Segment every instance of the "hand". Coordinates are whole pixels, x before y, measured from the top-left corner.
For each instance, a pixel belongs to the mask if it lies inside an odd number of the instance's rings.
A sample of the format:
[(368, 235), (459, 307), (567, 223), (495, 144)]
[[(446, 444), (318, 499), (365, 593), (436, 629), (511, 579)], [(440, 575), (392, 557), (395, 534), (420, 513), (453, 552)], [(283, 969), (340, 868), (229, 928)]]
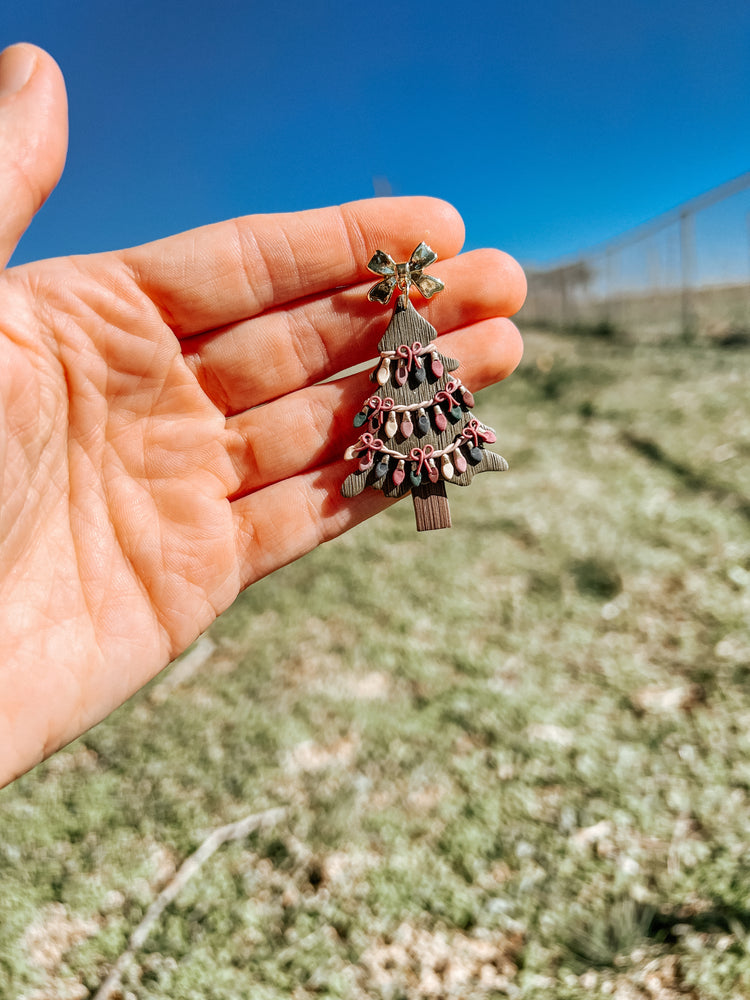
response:
[[(448, 290), (424, 306), (424, 314), (445, 337), (441, 351), (462, 360), (462, 376), (473, 389), (505, 377), (521, 359), (520, 337), (506, 317), (519, 309), (526, 289), (522, 272), (510, 258), (493, 250), (456, 257), (464, 237), (461, 219), (449, 205), (423, 197), (358, 202), (331, 209), (231, 220), (125, 251), (43, 261), (0, 273), (0, 784), (12, 779), (107, 715), (188, 646), (249, 584), (389, 505), (379, 491), (368, 490), (352, 501), (340, 497), (340, 485), (351, 468), (341, 457), (352, 436), (352, 419), (368, 391), (367, 374), (320, 381), (372, 356), (388, 315), (367, 301), (367, 260), (379, 246), (404, 260), (423, 238), (442, 258), (430, 271), (445, 281)], [(66, 149), (67, 117), (63, 79), (50, 56), (30, 45), (19, 45), (0, 56), (0, 265), (5, 265), (17, 241), (61, 174)]]

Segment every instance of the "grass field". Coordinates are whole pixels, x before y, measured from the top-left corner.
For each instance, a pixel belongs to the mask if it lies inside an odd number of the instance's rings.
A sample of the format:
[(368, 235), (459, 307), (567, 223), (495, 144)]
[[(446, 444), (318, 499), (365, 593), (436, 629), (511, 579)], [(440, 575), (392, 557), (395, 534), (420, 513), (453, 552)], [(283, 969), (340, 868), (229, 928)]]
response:
[(559, 282), (550, 284), (549, 276), (532, 274), (529, 278), (529, 300), (525, 308), (538, 324), (556, 328), (586, 328), (600, 332), (619, 331), (636, 334), (640, 341), (660, 342), (669, 339), (684, 339), (685, 334), (698, 339), (704, 338), (715, 343), (750, 342), (750, 286), (749, 282), (698, 286), (683, 294), (679, 286), (625, 291), (613, 294), (603, 301), (592, 295), (588, 289), (572, 284), (564, 294)]
[(137, 948), (112, 997), (228, 1000), (232, 998), (500, 998), (656, 1000), (739, 1000), (750, 996), (750, 419), (747, 397), (750, 351), (673, 343), (649, 348), (528, 333), (524, 366), (508, 383), (477, 396), (476, 415), (494, 427), (511, 472), (477, 478), (470, 490), (449, 490), (455, 529), (416, 535), (408, 501), (244, 593), (195, 650), (102, 725), (0, 794), (0, 997), (75, 1000), (94, 996), (150, 906), (213, 829), (279, 807), (250, 835), (220, 846), (165, 908)]

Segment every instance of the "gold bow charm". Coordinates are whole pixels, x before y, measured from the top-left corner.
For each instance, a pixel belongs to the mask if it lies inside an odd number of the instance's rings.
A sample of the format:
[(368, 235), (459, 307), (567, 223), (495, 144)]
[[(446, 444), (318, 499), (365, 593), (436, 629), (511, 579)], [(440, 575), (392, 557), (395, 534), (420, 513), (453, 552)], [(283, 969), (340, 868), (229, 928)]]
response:
[(444, 288), (444, 284), (433, 276), (423, 273), (423, 269), (437, 260), (437, 254), (423, 242), (413, 252), (408, 262), (396, 263), (388, 254), (381, 250), (375, 252), (367, 266), (372, 272), (384, 277), (368, 291), (368, 300), (387, 305), (397, 286), (407, 301), (410, 287), (413, 283), (427, 300)]

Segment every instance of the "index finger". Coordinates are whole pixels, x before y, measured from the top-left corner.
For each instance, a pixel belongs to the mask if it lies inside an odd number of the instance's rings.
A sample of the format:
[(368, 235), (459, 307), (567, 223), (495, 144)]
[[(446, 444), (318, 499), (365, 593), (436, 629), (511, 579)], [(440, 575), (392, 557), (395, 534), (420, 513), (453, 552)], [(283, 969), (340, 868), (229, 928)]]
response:
[(248, 216), (206, 226), (119, 253), (141, 289), (152, 299), (178, 337), (185, 337), (248, 318), (297, 299), (367, 279), (367, 264), (376, 249), (384, 249), (395, 259), (404, 261), (422, 240), (429, 244), (442, 259), (459, 253), (464, 239), (463, 223), (457, 211), (445, 201), (424, 197), (370, 199), (334, 207), (282, 214)]

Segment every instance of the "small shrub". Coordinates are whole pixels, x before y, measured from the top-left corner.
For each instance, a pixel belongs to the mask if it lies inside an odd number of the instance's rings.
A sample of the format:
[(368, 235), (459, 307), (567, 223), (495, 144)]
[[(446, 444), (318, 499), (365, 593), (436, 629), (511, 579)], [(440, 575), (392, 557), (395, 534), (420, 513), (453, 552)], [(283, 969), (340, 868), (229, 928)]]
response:
[(597, 557), (587, 557), (579, 560), (574, 560), (570, 565), (570, 570), (574, 578), (579, 593), (605, 600), (612, 600), (622, 589), (622, 579), (615, 566), (608, 561)]

